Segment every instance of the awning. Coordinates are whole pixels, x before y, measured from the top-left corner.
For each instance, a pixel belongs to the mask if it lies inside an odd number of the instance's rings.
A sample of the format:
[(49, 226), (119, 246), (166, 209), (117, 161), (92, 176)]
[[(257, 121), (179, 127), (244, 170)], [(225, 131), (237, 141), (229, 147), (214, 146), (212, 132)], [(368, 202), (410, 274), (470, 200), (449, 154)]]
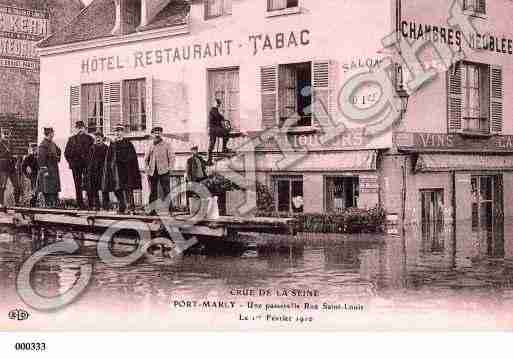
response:
[(473, 170), (513, 170), (513, 155), (489, 155), (467, 154), (421, 154), (418, 158), (415, 170), (418, 172), (441, 172), (450, 171)]
[[(288, 153), (285, 157), (282, 153), (257, 153), (256, 164), (256, 171), (276, 172), (281, 171), (308, 172), (328, 172), (351, 171), (376, 171), (377, 150), (353, 150), (353, 151), (327, 152)], [(244, 155), (239, 158), (232, 158), (229, 167), (233, 170), (242, 171), (247, 167), (244, 163)], [(229, 163), (226, 161), (220, 161), (218, 168), (221, 170)]]

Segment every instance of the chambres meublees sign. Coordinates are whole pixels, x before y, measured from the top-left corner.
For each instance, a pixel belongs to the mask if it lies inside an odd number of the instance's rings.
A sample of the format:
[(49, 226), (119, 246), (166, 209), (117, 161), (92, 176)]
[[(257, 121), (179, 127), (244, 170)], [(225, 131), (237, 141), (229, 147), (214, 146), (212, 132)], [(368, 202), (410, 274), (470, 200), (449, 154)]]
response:
[(109, 56), (94, 56), (83, 59), (81, 63), (81, 73), (90, 73), (117, 70), (121, 70), (127, 68), (146, 68), (154, 65), (171, 64), (227, 56), (231, 56), (240, 49), (247, 51), (254, 56), (290, 48), (308, 47), (311, 43), (310, 30), (306, 29), (268, 34), (264, 33), (249, 34), (246, 41), (238, 41), (231, 39), (192, 43), (179, 46), (171, 47), (154, 48), (143, 51), (135, 51), (129, 54), (121, 54)]

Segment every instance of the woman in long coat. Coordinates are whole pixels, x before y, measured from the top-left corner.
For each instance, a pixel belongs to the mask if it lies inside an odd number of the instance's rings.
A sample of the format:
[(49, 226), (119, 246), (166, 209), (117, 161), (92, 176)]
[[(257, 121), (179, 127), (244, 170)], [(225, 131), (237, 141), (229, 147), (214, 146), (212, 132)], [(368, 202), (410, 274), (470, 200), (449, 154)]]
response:
[(116, 137), (111, 142), (107, 152), (102, 188), (104, 192), (114, 192), (119, 202), (119, 214), (125, 213), (128, 201), (129, 210), (133, 211), (135, 208), (134, 203), (133, 190), (142, 189), (142, 184), (138, 161), (137, 154), (133, 145), (129, 140), (123, 137), (124, 126), (116, 126), (115, 131)]
[(38, 162), (39, 168), (37, 180), (37, 191), (43, 193), (45, 200), (45, 205), (48, 207), (53, 207), (57, 206), (58, 194), (61, 190), (60, 177), (58, 163), (60, 162), (61, 154), (60, 148), (53, 142), (54, 132), (53, 128), (44, 128), (44, 138), (38, 148)]

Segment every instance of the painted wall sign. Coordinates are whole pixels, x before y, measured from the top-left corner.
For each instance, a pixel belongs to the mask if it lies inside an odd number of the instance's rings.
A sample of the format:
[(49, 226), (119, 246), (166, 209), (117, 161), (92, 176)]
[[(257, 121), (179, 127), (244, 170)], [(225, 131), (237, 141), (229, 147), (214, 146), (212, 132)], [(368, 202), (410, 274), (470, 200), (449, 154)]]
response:
[(81, 60), (81, 73), (91, 73), (115, 70), (121, 70), (127, 68), (145, 68), (154, 65), (179, 63), (186, 61), (199, 60), (233, 55), (234, 49), (248, 47), (254, 56), (262, 52), (274, 51), (286, 48), (306, 46), (310, 45), (310, 31), (306, 29), (305, 30), (291, 31), (287, 33), (263, 34), (258, 34), (248, 35), (248, 43), (238, 43), (232, 39), (190, 44), (169, 48), (160, 48), (143, 51), (136, 51), (126, 56), (118, 55), (103, 57), (92, 57)]
[(478, 151), (501, 152), (513, 152), (513, 136), (509, 135), (500, 135), (489, 137), (471, 137), (459, 134), (427, 133), (407, 133), (403, 132), (394, 134), (394, 142), (400, 150), (437, 151), (460, 151), (474, 152)]
[(7, 67), (18, 68), (37, 71), (39, 69), (38, 58), (35, 48), (36, 42), (47, 36), (48, 32), (48, 13), (44, 11), (17, 8), (4, 6), (0, 6), (0, 67)]
[(469, 48), (476, 50), (487, 50), (492, 52), (513, 55), (513, 39), (505, 38), (489, 33), (484, 34), (476, 33), (463, 34), (460, 30), (455, 30), (453, 28), (428, 24), (417, 23), (413, 21), (405, 21), (401, 21), (401, 33), (403, 37), (416, 40), (420, 39), (424, 39), (447, 44), (461, 49), (463, 42), (467, 42)]
[(359, 178), (359, 192), (362, 193), (377, 193), (379, 192), (379, 188), (378, 177), (376, 176), (364, 176), (360, 175)]

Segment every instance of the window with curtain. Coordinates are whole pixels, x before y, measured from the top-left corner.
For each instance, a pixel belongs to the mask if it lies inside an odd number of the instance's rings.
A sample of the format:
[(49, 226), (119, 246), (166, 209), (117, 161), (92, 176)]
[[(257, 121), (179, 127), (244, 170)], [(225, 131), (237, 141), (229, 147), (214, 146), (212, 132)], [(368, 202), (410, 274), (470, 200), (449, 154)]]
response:
[(334, 176), (336, 177), (326, 177), (325, 188), (326, 192), (325, 194), (326, 212), (340, 212), (348, 208), (358, 207), (359, 187), (359, 177)]
[(268, 11), (281, 10), (288, 8), (290, 8), (297, 7), (299, 4), (299, 0), (268, 0)]
[(486, 85), (485, 81), (488, 81), (485, 66), (483, 65), (472, 63), (462, 63), (462, 73), (463, 117), (463, 129), (468, 131), (489, 132), (489, 125), (486, 104), (487, 103), (485, 93)]
[(273, 179), (274, 194), (278, 212), (301, 213), (304, 211), (303, 176), (275, 176)]
[(278, 76), (278, 101), (280, 124), (283, 124), (287, 119), (295, 117), (299, 119), (294, 126), (311, 126), (311, 114), (308, 110), (312, 102), (311, 91), (304, 91), (311, 87), (312, 67), (310, 62), (306, 63), (300, 63), (280, 65)]
[(133, 80), (128, 80), (124, 81), (125, 100), (126, 118), (129, 128), (131, 132), (144, 131), (147, 129), (146, 107), (146, 88), (145, 79), (137, 79)]
[(220, 111), (226, 119), (230, 121), (233, 129), (236, 130), (240, 129), (240, 101), (239, 78), (239, 68), (234, 69), (222, 69), (209, 71), (209, 90), (210, 92), (209, 97), (211, 100), (208, 105), (211, 106), (210, 102), (213, 103), (214, 99), (220, 99), (222, 103), (221, 104)]
[(486, 13), (486, 0), (464, 0), (463, 3), (463, 9), (466, 10), (472, 11), (477, 13), (484, 14)]
[(87, 131), (90, 133), (94, 133), (98, 131), (103, 132), (103, 98), (102, 83), (98, 84), (91, 84), (83, 85), (82, 89), (85, 108), (86, 120)]
[(231, 13), (231, 4), (232, 0), (206, 0), (205, 3), (205, 17), (206, 19), (226, 15)]

